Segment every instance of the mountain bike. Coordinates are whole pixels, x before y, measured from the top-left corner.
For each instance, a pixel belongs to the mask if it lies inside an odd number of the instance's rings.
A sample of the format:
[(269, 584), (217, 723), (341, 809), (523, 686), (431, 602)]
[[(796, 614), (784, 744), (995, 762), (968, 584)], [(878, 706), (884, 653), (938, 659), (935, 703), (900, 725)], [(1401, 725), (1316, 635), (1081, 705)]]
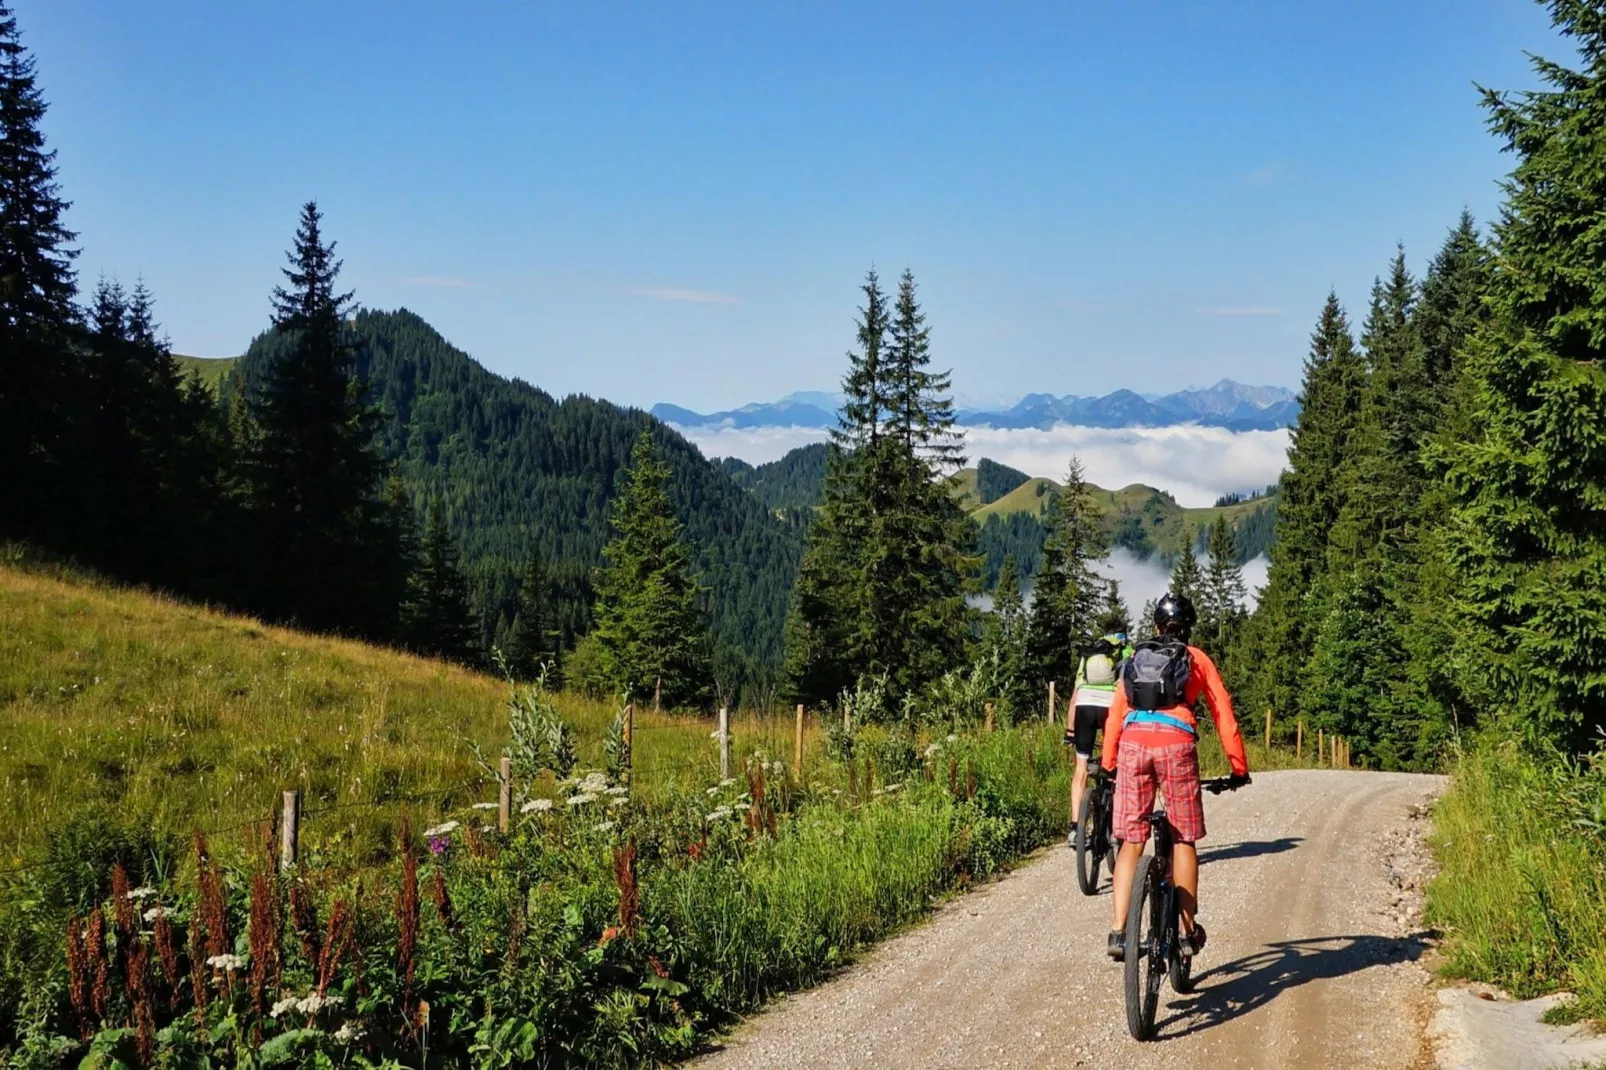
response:
[[(1155, 853), (1141, 857), (1134, 875), (1125, 935), (1124, 982), (1127, 1022), (1131, 1035), (1139, 1041), (1152, 1039), (1161, 983), (1169, 977), (1173, 990), (1182, 995), (1193, 991), (1192, 957), (1181, 954), (1180, 918), (1177, 891), (1172, 881), (1171, 862), (1174, 832), (1164, 811), (1154, 811), (1149, 816)], [(1215, 795), (1249, 783), (1225, 777), (1202, 781), (1201, 787)]]
[(1078, 883), (1083, 894), (1089, 896), (1097, 894), (1100, 867), (1107, 864), (1113, 874), (1117, 844), (1113, 836), (1114, 774), (1097, 765), (1091, 772), (1073, 834)]

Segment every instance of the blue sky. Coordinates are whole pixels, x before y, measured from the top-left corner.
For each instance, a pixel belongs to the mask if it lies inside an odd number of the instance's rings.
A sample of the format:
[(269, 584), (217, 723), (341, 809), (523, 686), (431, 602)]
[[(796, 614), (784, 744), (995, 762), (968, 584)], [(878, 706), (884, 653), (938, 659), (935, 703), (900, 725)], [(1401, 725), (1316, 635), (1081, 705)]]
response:
[(584, 392), (642, 406), (662, 399), (708, 410), (836, 383), (864, 269), (915, 270), (934, 331), (934, 352), (969, 398), (1180, 388), (1221, 378), (1294, 385), (1319, 302), (1334, 285), (1359, 320), (1369, 284), (1400, 239), (1420, 268), (1464, 205), (1488, 219), (1509, 161), (1484, 130), (1473, 81), (1503, 89), (1533, 85), (1524, 49), (1566, 59), (1541, 8), (1527, 0), (1292, 3), (644, 3), (572, 4), (153, 0), (13, 0), (52, 107), (46, 123), (82, 245), (81, 274), (145, 277), (178, 352), (235, 354), (261, 329), (300, 202), (317, 197), (346, 262), (345, 281), (368, 307), (411, 307), (487, 366), (561, 393)]

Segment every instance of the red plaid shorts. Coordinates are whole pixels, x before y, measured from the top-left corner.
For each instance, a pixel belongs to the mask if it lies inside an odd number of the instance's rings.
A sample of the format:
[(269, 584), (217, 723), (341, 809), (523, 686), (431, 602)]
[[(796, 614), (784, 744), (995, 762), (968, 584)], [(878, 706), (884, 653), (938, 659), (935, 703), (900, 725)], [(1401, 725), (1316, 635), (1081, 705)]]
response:
[(1147, 817), (1153, 810), (1157, 783), (1164, 802), (1167, 816), (1178, 842), (1194, 842), (1204, 837), (1206, 831), (1196, 743), (1191, 739), (1160, 745), (1123, 735), (1119, 743), (1113, 824), (1114, 836), (1126, 842), (1146, 842), (1150, 833)]

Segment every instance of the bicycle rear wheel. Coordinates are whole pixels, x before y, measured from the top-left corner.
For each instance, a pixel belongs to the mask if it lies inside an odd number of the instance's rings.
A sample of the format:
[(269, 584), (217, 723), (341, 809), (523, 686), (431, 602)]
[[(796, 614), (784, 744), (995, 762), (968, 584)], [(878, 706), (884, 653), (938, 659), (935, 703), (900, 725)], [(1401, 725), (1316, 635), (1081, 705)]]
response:
[(1152, 1038), (1160, 985), (1167, 971), (1167, 964), (1159, 953), (1161, 932), (1156, 924), (1156, 907), (1160, 897), (1155, 860), (1152, 855), (1143, 855), (1134, 875), (1126, 926), (1126, 950), (1124, 962), (1124, 988), (1127, 1022), (1131, 1036), (1140, 1041)]
[(1097, 892), (1100, 865), (1103, 860), (1099, 842), (1097, 825), (1099, 814), (1096, 803), (1097, 793), (1090, 790), (1084, 794), (1074, 834), (1078, 885), (1084, 895), (1092, 896)]

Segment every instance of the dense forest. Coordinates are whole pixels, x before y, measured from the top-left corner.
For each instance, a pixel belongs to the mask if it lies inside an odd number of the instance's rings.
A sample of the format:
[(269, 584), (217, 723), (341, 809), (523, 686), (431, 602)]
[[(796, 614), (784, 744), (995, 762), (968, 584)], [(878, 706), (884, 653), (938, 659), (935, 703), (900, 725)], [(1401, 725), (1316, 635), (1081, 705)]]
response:
[(1382, 768), (1436, 768), (1451, 741), (1483, 721), (1504, 725), (1531, 746), (1579, 752), (1600, 744), (1606, 724), (1606, 450), (1603, 291), (1606, 279), (1596, 240), (1606, 187), (1599, 161), (1606, 150), (1606, 25), (1590, 5), (1552, 4), (1558, 29), (1582, 48), (1582, 70), (1536, 60), (1545, 88), (1522, 94), (1484, 93), (1490, 128), (1516, 157), (1501, 217), (1486, 239), (1464, 212), (1418, 280), (1399, 249), (1376, 280), (1358, 338), (1336, 296), (1329, 295), (1312, 334), (1296, 428), (1280, 493), (1276, 547), (1266, 591), (1235, 652), (1236, 684), (1254, 707), (1267, 706), (1353, 740), (1356, 757)]
[[(379, 414), (376, 445), (419, 502), (439, 502), (474, 585), (487, 645), (503, 641), (517, 611), (518, 576), (532, 551), (549, 563), (550, 596), (567, 648), (589, 629), (592, 598), (589, 578), (609, 537), (607, 514), (639, 433), (648, 430), (671, 471), (668, 489), (709, 597), (709, 614), (716, 641), (727, 656), (743, 655), (756, 667), (778, 664), (787, 596), (802, 544), (793, 526), (779, 522), (679, 435), (645, 413), (578, 395), (558, 400), (521, 380), (507, 380), (484, 369), (413, 313), (360, 311), (349, 326), (356, 376), (366, 382)], [(270, 332), (254, 340), (239, 370), (248, 394), (278, 359), (286, 341)]]

